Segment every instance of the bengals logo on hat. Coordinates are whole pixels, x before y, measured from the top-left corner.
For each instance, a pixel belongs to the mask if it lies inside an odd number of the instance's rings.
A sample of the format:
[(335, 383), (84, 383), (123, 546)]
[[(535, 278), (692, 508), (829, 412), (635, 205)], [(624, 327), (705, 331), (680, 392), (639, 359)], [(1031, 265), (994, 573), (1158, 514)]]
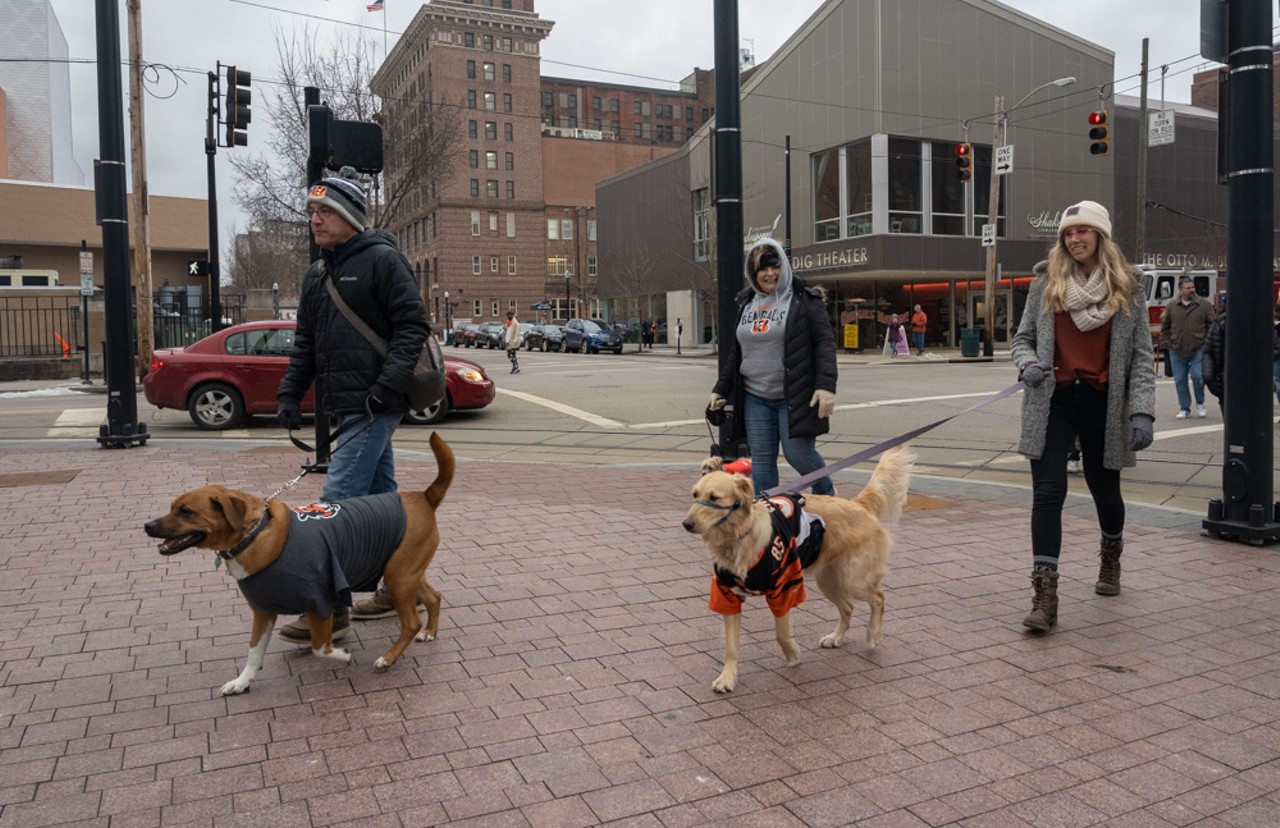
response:
[(314, 185), (309, 194), (310, 198), (322, 199), (327, 195), (327, 187), (323, 185)]
[(294, 507), (290, 507), (297, 515), (300, 520), (316, 519), (321, 520), (336, 518), (341, 508), (340, 504), (334, 503), (313, 503), (304, 506)]

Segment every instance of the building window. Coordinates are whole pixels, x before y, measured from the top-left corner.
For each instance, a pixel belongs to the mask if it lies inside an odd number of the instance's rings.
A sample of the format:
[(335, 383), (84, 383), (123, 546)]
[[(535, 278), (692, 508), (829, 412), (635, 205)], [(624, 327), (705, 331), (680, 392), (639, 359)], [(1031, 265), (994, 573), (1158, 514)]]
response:
[(468, 90), (467, 95), (467, 105), (468, 109), (477, 109), (477, 94), (475, 90)]
[(544, 108), (549, 108), (553, 106), (554, 102), (553, 93), (544, 91), (542, 94), (542, 104)]
[(564, 240), (572, 240), (573, 236), (573, 221), (570, 219), (561, 220), (561, 238)]
[(517, 275), (517, 257), (514, 255), (509, 255), (507, 258), (508, 275)]
[(693, 253), (695, 261), (706, 261), (710, 258), (711, 242), (710, 235), (711, 213), (711, 202), (708, 188), (701, 188), (693, 191)]
[(485, 121), (485, 137), (489, 140), (497, 140), (497, 122), (489, 121)]
[(953, 143), (932, 142), (932, 156), (929, 167), (932, 187), (932, 233), (939, 235), (964, 236), (965, 229), (966, 185), (957, 179)]
[(480, 211), (471, 211), (471, 234), (477, 237), (480, 233)]
[(486, 195), (490, 198), (497, 198), (499, 194), (498, 187), (498, 181), (490, 179), (486, 183)]
[(512, 83), (512, 68), (510, 64), (503, 64), (502, 77), (504, 83)]
[(509, 170), (514, 170), (514, 154), (511, 152), (505, 152), (505, 169), (511, 171)]
[(592, 107), (593, 111), (598, 112), (602, 111), (603, 103), (601, 96), (593, 96), (592, 101)]
[(489, 224), (489, 231), (496, 233), (498, 229), (498, 212), (491, 212), (488, 214)]
[(492, 62), (483, 62), (483, 79), (486, 81), (496, 81), (496, 65)]
[(688, 122), (692, 122), (694, 118), (694, 110), (691, 106), (685, 108), (685, 120)]
[(635, 115), (640, 115), (642, 111), (642, 103), (639, 99), (633, 102), (633, 110)]
[(610, 112), (620, 112), (620, 102), (618, 98), (611, 98), (610, 101)]
[(476, 79), (476, 63), (473, 59), (466, 62), (466, 75), (467, 79), (472, 80)]
[[(513, 52), (513, 41), (511, 37), (503, 37), (501, 43), (503, 52), (509, 53)], [(510, 5), (504, 5), (504, 8), (510, 8)]]
[(598, 272), (597, 256), (593, 255), (588, 256), (588, 275), (592, 277), (597, 276)]
[(470, 138), (474, 139), (478, 137), (478, 122), (475, 120), (470, 120), (468, 126), (468, 134)]
[(513, 111), (513, 99), (511, 93), (503, 93), (503, 111), (509, 113)]
[(578, 126), (578, 121), (576, 116), (569, 116), (567, 120), (567, 126), (572, 129), (576, 129)]
[(615, 120), (610, 122), (610, 130), (615, 137), (615, 138), (620, 137), (620, 122)]
[(474, 178), (470, 180), (470, 195), (473, 197), (479, 197), (479, 180)]
[(923, 232), (922, 171), (922, 152), (921, 143), (915, 139), (890, 137), (888, 141), (889, 229), (891, 233), (919, 234)]
[(496, 93), (492, 92), (484, 92), (484, 108), (489, 111), (496, 111)]
[(592, 119), (592, 129), (598, 131), (602, 131), (602, 121), (599, 119)]
[(495, 274), (499, 272), (499, 256), (490, 256), (490, 272)]
[(485, 154), (486, 164), (486, 168), (496, 170), (498, 167), (498, 155), (496, 151), (487, 151)]
[(547, 258), (547, 274), (550, 276), (564, 277), (573, 275), (573, 263), (571, 258), (566, 256), (552, 256)]
[(473, 317), (480, 317), (482, 313), (482, 304), (481, 300), (474, 300), (473, 305)]
[(469, 48), (474, 48), (475, 44), (475, 35), (471, 32), (465, 32), (463, 36), (464, 47)]
[(639, 138), (643, 137), (643, 124), (638, 122), (634, 124), (634, 137)]
[(509, 142), (513, 141), (513, 125), (510, 123), (504, 123), (504, 140)]
[(500, 301), (494, 300), (491, 304), (491, 315), (496, 318), (500, 315)]
[(482, 44), (484, 49), (488, 51), (492, 51), (494, 47), (494, 40), (493, 36), (489, 34), (482, 35)]
[(516, 227), (515, 214), (509, 211), (506, 215), (506, 236), (514, 238), (516, 234)]
[(481, 258), (478, 254), (472, 257), (472, 271), (473, 275), (479, 275), (481, 272)]
[(512, 0), (501, 0), (501, 8), (505, 10), (512, 10)]
[(472, 168), (478, 168), (478, 150), (469, 150), (469, 166)]
[(567, 96), (567, 106), (570, 108), (576, 108), (577, 104), (577, 98), (576, 94), (572, 93)]
[(515, 191), (515, 181), (506, 181), (506, 195), (507, 199), (514, 200), (516, 196)]
[(595, 219), (588, 219), (586, 223), (587, 225), (588, 241), (597, 241), (597, 223)]
[(559, 239), (559, 220), (555, 219), (547, 219), (547, 238), (551, 240), (555, 240)]

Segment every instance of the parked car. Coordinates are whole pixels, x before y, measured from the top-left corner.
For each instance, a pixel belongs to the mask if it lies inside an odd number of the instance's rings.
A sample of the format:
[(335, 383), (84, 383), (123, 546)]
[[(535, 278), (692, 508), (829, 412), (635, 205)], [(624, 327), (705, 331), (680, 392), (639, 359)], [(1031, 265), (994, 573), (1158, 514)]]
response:
[(598, 319), (572, 319), (565, 324), (563, 334), (563, 350), (586, 353), (588, 352), (597, 353), (603, 350), (611, 350), (616, 354), (622, 353), (623, 346), (621, 337), (614, 331), (608, 323)]
[[(294, 339), (295, 322), (291, 320), (269, 320), (231, 326), (202, 339), (185, 348), (161, 349), (153, 353), (149, 371), (143, 382), (145, 399), (157, 408), (186, 409), (196, 426), (210, 431), (234, 428), (251, 415), (274, 415), (277, 409), (276, 390), (287, 366)], [(445, 356), (447, 397), (429, 410), (409, 413), (405, 421), (424, 424), (439, 422), (450, 410), (479, 409), (491, 404), (497, 392), (481, 366), (467, 360)], [(303, 413), (314, 413), (313, 393), (309, 389), (300, 406)]]
[(501, 349), (505, 325), (501, 322), (481, 322), (475, 333), (475, 347), (482, 348)]
[(472, 323), (456, 323), (454, 327), (454, 347), (474, 347), (475, 333), (478, 326)]
[(529, 326), (529, 330), (525, 334), (525, 347), (529, 350), (539, 349), (543, 351), (560, 351), (563, 347), (563, 330), (561, 326), (552, 324)]

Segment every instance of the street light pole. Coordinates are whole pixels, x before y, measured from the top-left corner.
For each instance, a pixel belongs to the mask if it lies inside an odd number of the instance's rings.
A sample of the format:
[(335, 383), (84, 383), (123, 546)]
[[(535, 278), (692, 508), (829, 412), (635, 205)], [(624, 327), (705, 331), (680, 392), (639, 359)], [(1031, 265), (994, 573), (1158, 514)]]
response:
[(280, 317), (280, 308), (278, 295), (279, 293), (279, 286), (278, 282), (273, 282), (272, 289), (273, 319), (278, 320)]
[(452, 332), (451, 317), (451, 310), (450, 295), (447, 289), (443, 294), (445, 302), (445, 323), (446, 339), (452, 339), (454, 335)]
[(996, 173), (996, 152), (1006, 143), (1008, 115), (1040, 91), (1051, 86), (1064, 87), (1072, 85), (1076, 82), (1075, 76), (1066, 76), (1042, 84), (1031, 90), (1009, 109), (1004, 109), (1004, 96), (994, 96), (995, 120), (993, 130), (993, 144), (991, 152), (988, 223), (992, 226), (992, 243), (987, 249), (984, 284), (984, 356), (991, 357), (994, 352), (994, 295), (997, 260), (998, 225), (1000, 205), (1000, 177)]

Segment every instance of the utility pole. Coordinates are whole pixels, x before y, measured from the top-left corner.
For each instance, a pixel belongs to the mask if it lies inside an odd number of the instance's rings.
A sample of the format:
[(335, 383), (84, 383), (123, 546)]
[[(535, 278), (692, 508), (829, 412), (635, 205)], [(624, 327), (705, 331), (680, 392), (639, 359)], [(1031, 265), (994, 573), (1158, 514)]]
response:
[(120, 63), (121, 57), (117, 0), (96, 0), (95, 13), (96, 27), (99, 133), (100, 159), (95, 162), (95, 180), (97, 219), (103, 233), (105, 318), (107, 332), (105, 366), (108, 395), (106, 423), (100, 426), (98, 442), (104, 448), (126, 448), (138, 444), (145, 445), (148, 435), (145, 423), (137, 423), (137, 391), (133, 367), (134, 337), (130, 310), (131, 286), (129, 259), (128, 220), (124, 154), (125, 150)]
[[(736, 332), (735, 297), (742, 284), (743, 235), (740, 109), (738, 9), (737, 0), (714, 0), (715, 111), (713, 176), (716, 217), (718, 366), (723, 372), (731, 350), (729, 343)], [(737, 459), (739, 447), (730, 443), (728, 419), (720, 428), (719, 453), (726, 460)], [(742, 417), (742, 411), (734, 411), (731, 416)]]
[(992, 357), (994, 353), (994, 294), (996, 271), (998, 228), (998, 221), (1000, 205), (1000, 177), (996, 173), (996, 153), (1000, 147), (1004, 145), (1004, 132), (1006, 117), (1003, 96), (997, 95), (994, 100), (996, 114), (993, 130), (993, 144), (991, 152), (989, 198), (989, 222), (993, 227), (993, 242), (987, 249), (984, 283), (984, 356)]
[(1139, 264), (1143, 264), (1145, 260), (1147, 182), (1147, 164), (1149, 133), (1148, 120), (1148, 52), (1149, 38), (1143, 38), (1142, 45), (1141, 82), (1137, 159), (1137, 211), (1135, 261)]
[(216, 132), (220, 102), (220, 72), (208, 72), (209, 102), (205, 147), (207, 163), (208, 209), (208, 230), (209, 242), (208, 259), (211, 333), (221, 329), (220, 274), (217, 207), (216, 168), (217, 137)]
[(149, 189), (147, 184), (144, 115), (141, 9), (141, 0), (127, 0), (130, 92), (130, 120), (133, 209), (132, 221), (133, 239), (133, 270), (136, 279), (135, 296), (135, 311), (137, 331), (138, 373), (143, 374), (148, 371), (154, 346), (154, 334), (152, 304), (152, 265), (150, 243)]

